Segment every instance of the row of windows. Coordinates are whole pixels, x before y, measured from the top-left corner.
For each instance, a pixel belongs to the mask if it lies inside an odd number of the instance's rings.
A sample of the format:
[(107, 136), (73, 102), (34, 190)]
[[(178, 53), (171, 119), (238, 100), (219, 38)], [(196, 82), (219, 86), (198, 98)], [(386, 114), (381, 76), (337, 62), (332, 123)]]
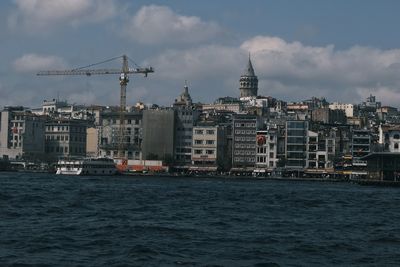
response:
[(199, 149), (195, 149), (194, 152), (194, 154), (199, 155), (204, 154), (209, 155), (213, 155), (215, 152), (215, 150), (204, 150), (206, 151)]
[(177, 148), (176, 151), (176, 153), (191, 153), (191, 148)]
[(307, 126), (307, 122), (303, 121), (288, 121), (287, 124), (287, 129), (305, 129), (309, 128)]
[(244, 150), (237, 150), (233, 153), (236, 155), (255, 155), (255, 152), (254, 151)]
[(211, 145), (215, 144), (215, 140), (200, 140), (196, 139), (195, 141), (194, 139), (194, 144), (198, 145), (203, 144)]
[(86, 131), (86, 127), (78, 126), (46, 126), (46, 131), (50, 132), (61, 131), (67, 131), (71, 130), (71, 132), (78, 132), (85, 133)]
[(256, 131), (254, 130), (235, 130), (235, 134), (256, 134)]
[[(132, 151), (128, 151), (127, 156), (128, 154), (128, 159), (132, 159), (134, 155), (135, 159), (138, 159), (140, 155), (140, 152), (136, 151), (133, 153)], [(119, 156), (118, 151), (112, 151), (108, 150), (105, 152), (106, 156), (111, 156), (113, 155), (115, 157)]]
[(12, 146), (11, 144), (12, 148), (22, 147), (22, 143), (20, 142), (12, 142)]
[[(205, 133), (208, 135), (213, 135), (215, 134), (215, 130), (206, 130)], [(196, 129), (195, 132), (195, 134), (204, 134), (204, 131), (205, 130)]]
[[(49, 141), (69, 141), (69, 136), (67, 135), (46, 135), (46, 140)], [(84, 142), (86, 141), (86, 137), (84, 136), (71, 136), (70, 139), (70, 141), (80, 142)]]
[(235, 136), (235, 141), (248, 141), (255, 142), (255, 136), (253, 137), (247, 137)]
[(237, 162), (255, 162), (256, 159), (253, 157), (234, 157), (234, 161)]
[(23, 122), (14, 122), (13, 125), (13, 127), (19, 127), (17, 126), (22, 127), (23, 127)]
[(177, 146), (180, 147), (191, 147), (192, 145), (192, 143), (190, 142), (186, 142), (179, 140), (178, 141)]
[(86, 152), (84, 147), (71, 147), (71, 148), (70, 152), (69, 151), (68, 147), (56, 146), (49, 146), (45, 148), (45, 152), (50, 153), (81, 153), (85, 153)]
[[(138, 119), (133, 120), (131, 119), (127, 119), (126, 121), (125, 119), (125, 124), (132, 125), (140, 125), (140, 120)], [(103, 120), (105, 124), (116, 124), (118, 123), (119, 125), (120, 120), (114, 119), (105, 119)]]
[(192, 132), (192, 128), (178, 127), (177, 126), (177, 131), (186, 131), (191, 133)]
[(240, 83), (242, 88), (252, 87), (250, 88), (255, 87), (257, 86), (257, 83), (242, 82)]
[[(267, 158), (265, 157), (257, 157), (256, 160), (257, 163), (267, 163)], [(269, 161), (269, 165), (270, 167), (274, 167), (275, 166), (274, 161)]]
[(180, 115), (184, 115), (182, 116), (187, 115), (192, 115), (192, 111), (188, 111), (180, 110)]
[(235, 123), (235, 127), (248, 127), (248, 128), (252, 127), (256, 127), (256, 123)]
[(235, 148), (246, 148), (251, 149), (249, 148), (254, 148), (257, 146), (254, 144), (240, 144), (236, 143), (235, 146)]

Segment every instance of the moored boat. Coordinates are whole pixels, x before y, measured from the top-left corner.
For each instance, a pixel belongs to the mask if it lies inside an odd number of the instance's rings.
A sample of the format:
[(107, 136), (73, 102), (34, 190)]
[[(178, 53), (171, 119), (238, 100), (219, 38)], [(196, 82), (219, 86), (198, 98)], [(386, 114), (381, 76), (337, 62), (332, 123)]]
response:
[(116, 165), (112, 159), (106, 158), (85, 158), (83, 159), (61, 159), (58, 161), (56, 174), (69, 175), (113, 175), (117, 174), (117, 170)]

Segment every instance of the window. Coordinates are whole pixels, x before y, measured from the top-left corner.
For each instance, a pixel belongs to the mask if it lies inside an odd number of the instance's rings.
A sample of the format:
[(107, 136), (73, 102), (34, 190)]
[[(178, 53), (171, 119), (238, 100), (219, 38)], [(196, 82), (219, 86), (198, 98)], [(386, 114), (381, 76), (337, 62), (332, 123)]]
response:
[(393, 139), (400, 139), (400, 135), (398, 134), (394, 134)]
[(214, 150), (206, 150), (206, 154), (209, 155), (213, 155), (214, 154)]
[(394, 144), (394, 149), (398, 149), (399, 148), (399, 144), (397, 143)]
[(196, 145), (201, 144), (204, 142), (201, 140), (195, 140), (195, 144), (198, 144)]
[(212, 135), (216, 132), (213, 130), (207, 130), (206, 133), (210, 135)]
[(216, 142), (213, 140), (206, 140), (206, 144), (208, 145), (212, 145)]
[(195, 149), (194, 152), (194, 154), (202, 154), (202, 150), (199, 149)]
[(203, 134), (203, 130), (195, 130), (195, 134)]

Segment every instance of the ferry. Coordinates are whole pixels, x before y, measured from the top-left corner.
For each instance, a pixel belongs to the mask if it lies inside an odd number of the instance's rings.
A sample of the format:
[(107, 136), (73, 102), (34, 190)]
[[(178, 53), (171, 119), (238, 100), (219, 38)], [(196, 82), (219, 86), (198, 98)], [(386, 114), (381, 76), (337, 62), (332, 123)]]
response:
[(113, 175), (117, 174), (117, 170), (116, 165), (112, 159), (106, 158), (86, 158), (84, 159), (61, 159), (58, 161), (56, 174), (67, 175)]

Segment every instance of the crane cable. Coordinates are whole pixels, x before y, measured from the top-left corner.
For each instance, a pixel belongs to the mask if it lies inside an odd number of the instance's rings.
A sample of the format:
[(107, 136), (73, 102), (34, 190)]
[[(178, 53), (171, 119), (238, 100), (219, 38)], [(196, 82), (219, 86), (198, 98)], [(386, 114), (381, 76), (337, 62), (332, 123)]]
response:
[(140, 67), (137, 63), (136, 65), (136, 62), (129, 57), (127, 55), (128, 60), (132, 62), (137, 68), (141, 68)]
[(80, 67), (73, 69), (71, 70), (74, 71), (81, 70), (86, 68), (98, 65), (112, 61), (123, 57), (121, 56), (117, 56), (119, 57), (116, 57), (109, 59), (96, 63), (91, 64), (86, 66)]

